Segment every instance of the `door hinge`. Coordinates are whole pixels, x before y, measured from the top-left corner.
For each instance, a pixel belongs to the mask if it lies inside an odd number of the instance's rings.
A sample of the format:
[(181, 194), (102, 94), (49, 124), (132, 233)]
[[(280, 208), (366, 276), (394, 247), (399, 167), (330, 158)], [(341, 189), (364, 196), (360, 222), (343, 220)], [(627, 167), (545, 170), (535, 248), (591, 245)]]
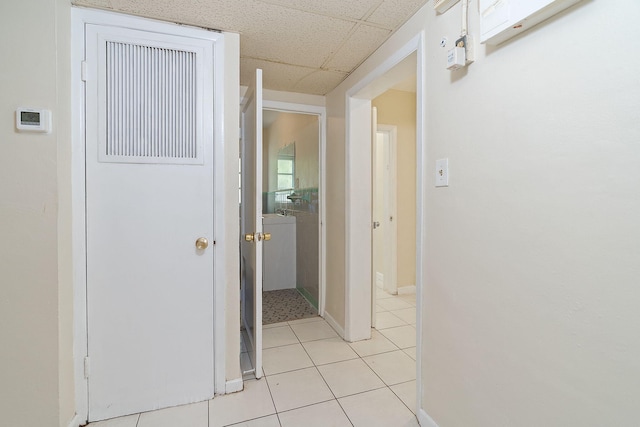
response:
[(86, 61), (82, 61), (81, 64), (81, 80), (86, 82), (87, 80), (87, 65)]
[(89, 358), (87, 355), (84, 359), (84, 378), (87, 379), (89, 378), (89, 371), (90, 369)]

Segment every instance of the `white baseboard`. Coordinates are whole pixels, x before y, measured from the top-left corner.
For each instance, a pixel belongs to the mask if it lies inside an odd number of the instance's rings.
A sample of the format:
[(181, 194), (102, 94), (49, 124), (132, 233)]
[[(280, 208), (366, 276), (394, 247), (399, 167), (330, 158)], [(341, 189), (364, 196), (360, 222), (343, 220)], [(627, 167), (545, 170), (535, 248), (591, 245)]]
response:
[(434, 420), (428, 415), (424, 409), (420, 408), (418, 412), (418, 420), (421, 427), (438, 427), (438, 426)]
[(238, 379), (230, 380), (226, 381), (225, 392), (227, 394), (233, 393), (237, 392), (242, 391), (244, 386), (242, 378), (236, 378)]
[(80, 416), (77, 413), (73, 418), (68, 425), (68, 427), (79, 427), (81, 424)]
[(345, 339), (345, 332), (344, 330), (335, 320), (329, 313), (325, 311), (324, 316), (324, 318), (329, 324), (338, 334), (342, 339)]
[(415, 294), (416, 292), (416, 286), (414, 285), (408, 285), (410, 286), (406, 286), (398, 287), (397, 290), (398, 295), (409, 294)]

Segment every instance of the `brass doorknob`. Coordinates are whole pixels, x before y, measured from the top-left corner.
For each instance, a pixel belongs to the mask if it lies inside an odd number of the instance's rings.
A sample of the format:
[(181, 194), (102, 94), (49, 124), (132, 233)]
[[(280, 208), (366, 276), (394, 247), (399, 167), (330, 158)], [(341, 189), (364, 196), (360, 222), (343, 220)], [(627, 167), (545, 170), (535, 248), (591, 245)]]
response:
[(195, 245), (198, 250), (203, 250), (207, 248), (209, 244), (208, 239), (204, 238), (205, 237), (201, 237), (197, 239)]
[(271, 240), (271, 233), (264, 233), (263, 235), (263, 239), (264, 241), (268, 241)]
[(247, 233), (249, 234), (245, 234), (244, 239), (248, 242), (253, 242), (254, 240), (254, 234), (252, 233)]

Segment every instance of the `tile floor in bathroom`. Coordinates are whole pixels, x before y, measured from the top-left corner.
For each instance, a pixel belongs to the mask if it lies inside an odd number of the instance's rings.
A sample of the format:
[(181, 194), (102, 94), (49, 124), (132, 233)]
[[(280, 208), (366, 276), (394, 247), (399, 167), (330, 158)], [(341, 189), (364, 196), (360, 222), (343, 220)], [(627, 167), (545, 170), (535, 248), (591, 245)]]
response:
[[(263, 330), (263, 378), (245, 380), (244, 392), (221, 396), (209, 401), (139, 414), (90, 424), (90, 427), (221, 427), (225, 426), (260, 427), (340, 427), (344, 426), (367, 427), (402, 427), (419, 426), (415, 417), (416, 373), (415, 364), (416, 350), (415, 325), (416, 319), (415, 294), (392, 296), (378, 289), (377, 296), (377, 330), (372, 331), (372, 339), (353, 343), (344, 342), (330, 326), (320, 317), (266, 325)], [(248, 353), (241, 354), (243, 370), (250, 369)]]

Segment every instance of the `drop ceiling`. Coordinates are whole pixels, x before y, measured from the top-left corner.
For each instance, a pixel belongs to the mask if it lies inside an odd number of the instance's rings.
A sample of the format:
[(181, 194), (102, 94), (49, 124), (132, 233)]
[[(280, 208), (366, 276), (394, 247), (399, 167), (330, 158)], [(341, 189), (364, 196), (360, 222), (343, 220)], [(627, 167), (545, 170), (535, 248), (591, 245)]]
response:
[(429, 0), (72, 0), (72, 4), (104, 9), (212, 29), (239, 33), (241, 42), (240, 75), (240, 85), (247, 85), (256, 68), (263, 69), (264, 88), (268, 89), (322, 95), (328, 93), (340, 83), (387, 39), (387, 38)]

